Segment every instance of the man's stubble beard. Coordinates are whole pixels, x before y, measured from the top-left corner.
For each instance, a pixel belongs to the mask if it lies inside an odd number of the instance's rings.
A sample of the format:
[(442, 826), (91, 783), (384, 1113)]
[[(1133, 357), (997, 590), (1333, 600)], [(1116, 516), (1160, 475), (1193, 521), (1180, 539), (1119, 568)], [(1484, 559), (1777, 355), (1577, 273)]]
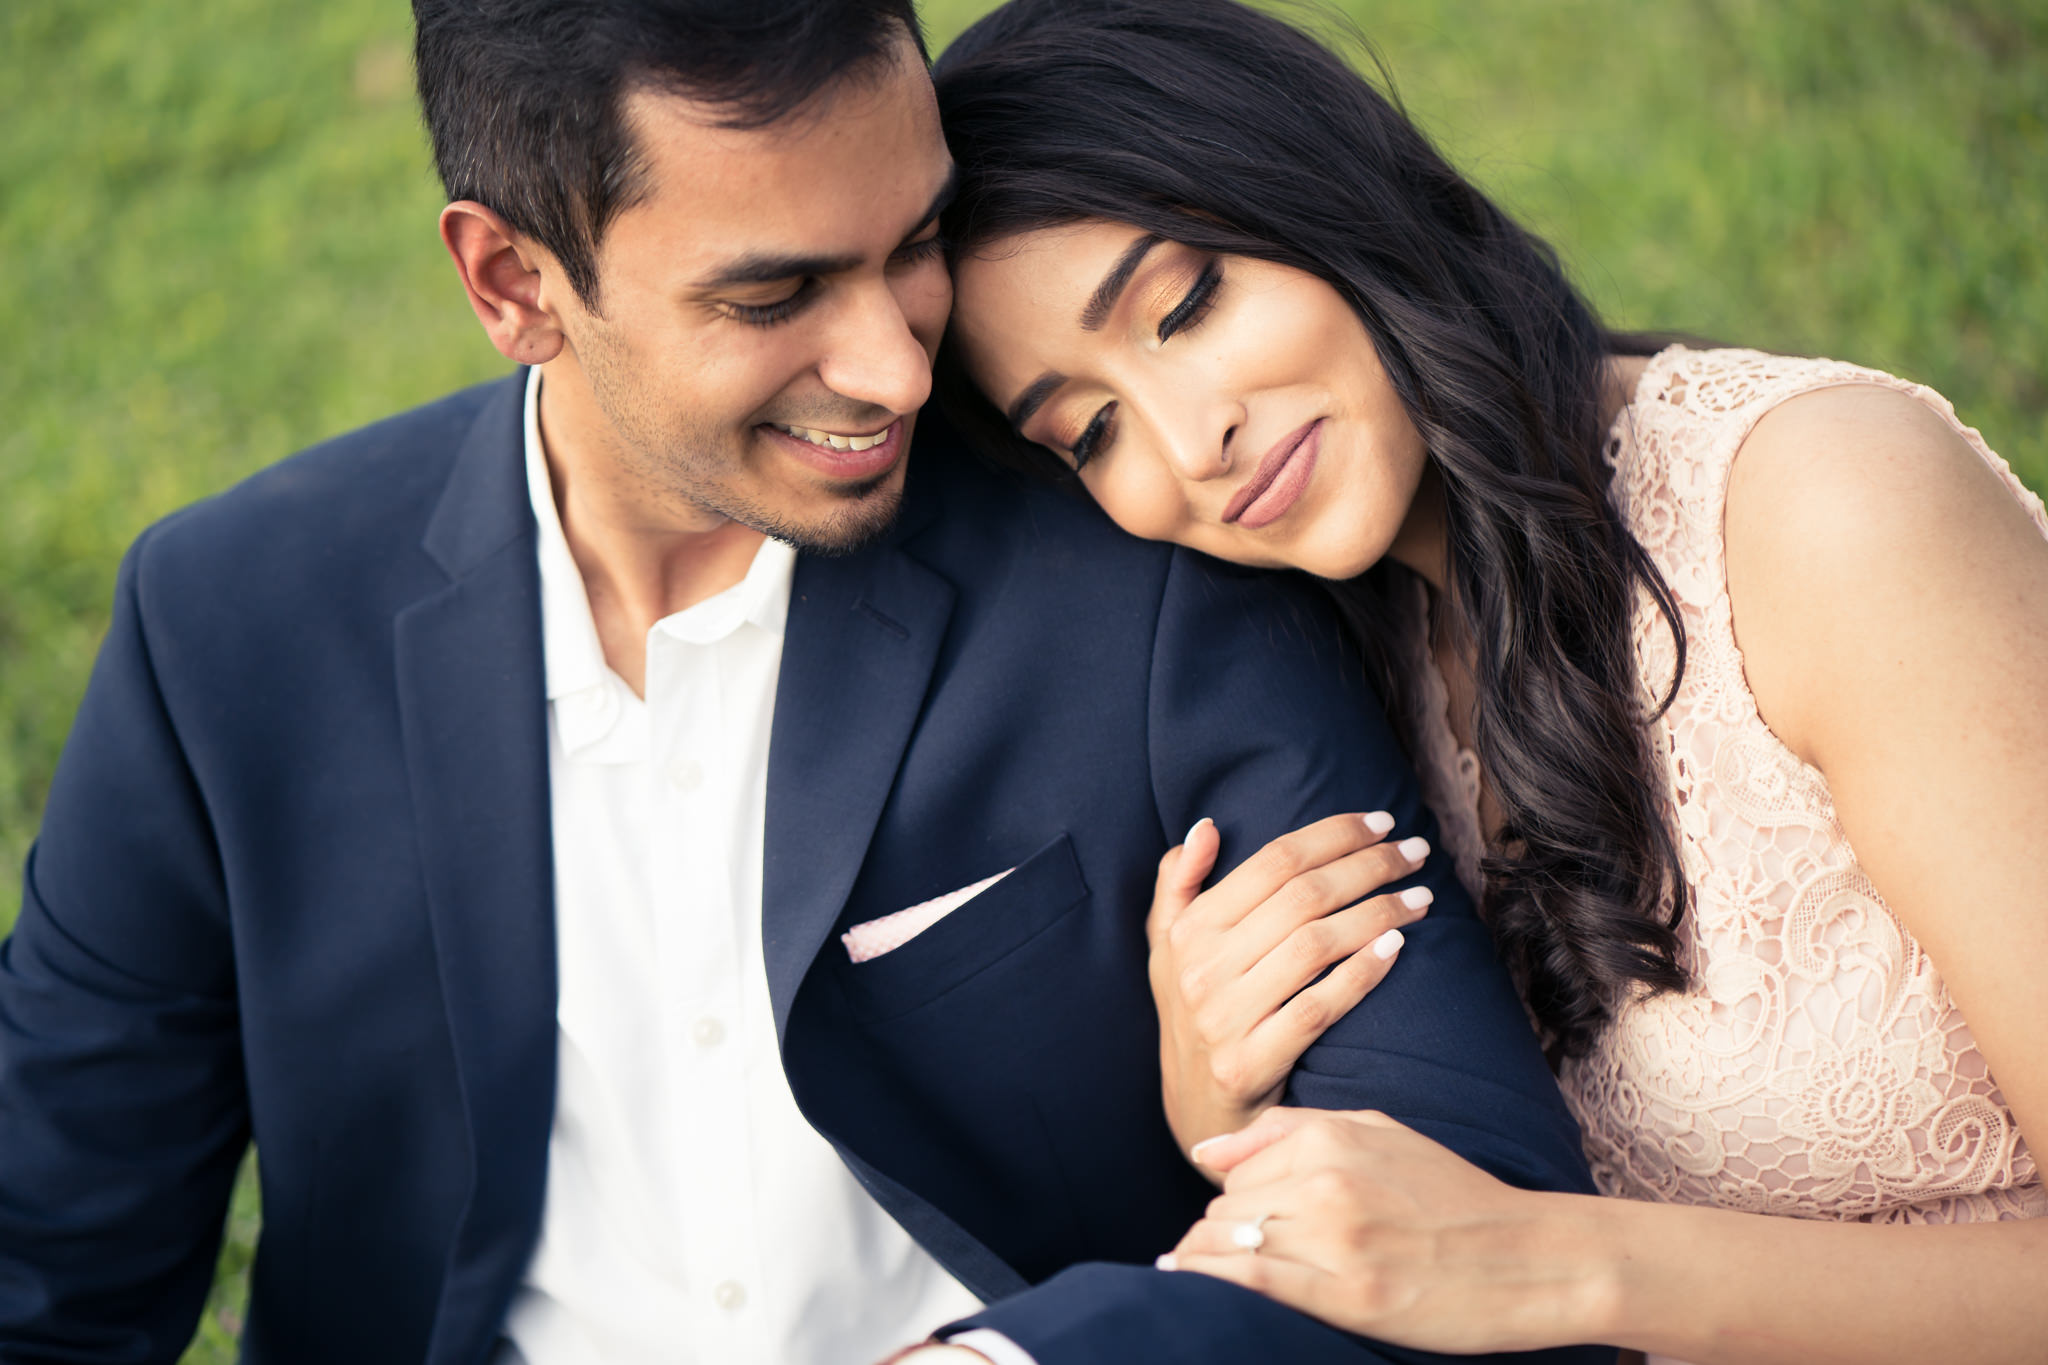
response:
[[(836, 504), (833, 514), (802, 523), (731, 487), (705, 470), (742, 467), (741, 450), (718, 451), (730, 438), (706, 429), (670, 433), (633, 385), (623, 381), (632, 368), (612, 354), (617, 342), (607, 336), (597, 344), (578, 347), (578, 357), (598, 407), (622, 443), (628, 473), (654, 503), (713, 514), (748, 527), (810, 555), (833, 556), (854, 553), (881, 538), (892, 526), (902, 501), (902, 459), (894, 468), (862, 483), (819, 489)], [(749, 427), (741, 440), (759, 439)]]
[(861, 484), (827, 491), (839, 504), (832, 515), (802, 524), (736, 491), (701, 477), (688, 455), (656, 454), (635, 446), (636, 465), (644, 461), (646, 468), (636, 468), (633, 476), (662, 501), (679, 501), (748, 527), (807, 554), (823, 556), (849, 555), (879, 540), (891, 528), (902, 502), (902, 485), (888, 486), (895, 470)]

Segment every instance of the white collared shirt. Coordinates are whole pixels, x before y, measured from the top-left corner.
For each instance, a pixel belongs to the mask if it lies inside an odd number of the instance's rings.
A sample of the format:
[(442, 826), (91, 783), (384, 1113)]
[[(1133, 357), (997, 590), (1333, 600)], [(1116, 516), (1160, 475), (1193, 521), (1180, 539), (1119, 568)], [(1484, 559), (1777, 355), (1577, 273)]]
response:
[(768, 743), (795, 557), (789, 546), (765, 540), (741, 584), (656, 623), (647, 635), (644, 701), (606, 665), (582, 581), (557, 518), (538, 423), (539, 369), (532, 370), (526, 396), (526, 462), (539, 545), (547, 697), (558, 966), (558, 1082), (541, 1237), (504, 1327), (503, 1365), (865, 1365), (980, 1307), (979, 1300), (918, 1246), (857, 1181), (798, 1111), (780, 1063), (761, 947), (761, 883)]

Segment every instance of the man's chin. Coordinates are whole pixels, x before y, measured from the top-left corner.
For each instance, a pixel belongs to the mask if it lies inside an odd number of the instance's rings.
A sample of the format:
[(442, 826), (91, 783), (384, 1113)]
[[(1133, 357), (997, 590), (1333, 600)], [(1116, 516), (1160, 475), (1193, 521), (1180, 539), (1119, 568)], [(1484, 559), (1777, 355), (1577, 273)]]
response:
[(826, 556), (849, 555), (872, 544), (889, 532), (902, 505), (904, 461), (898, 463), (874, 478), (855, 484), (837, 484), (818, 491), (826, 506), (800, 514), (762, 508), (740, 508), (727, 511), (727, 516), (807, 554)]
[(767, 534), (786, 541), (802, 552), (823, 556), (850, 554), (867, 547), (884, 537), (894, 523), (903, 501), (902, 483), (900, 477), (877, 489), (860, 503), (850, 504), (842, 515), (783, 534), (763, 527)]

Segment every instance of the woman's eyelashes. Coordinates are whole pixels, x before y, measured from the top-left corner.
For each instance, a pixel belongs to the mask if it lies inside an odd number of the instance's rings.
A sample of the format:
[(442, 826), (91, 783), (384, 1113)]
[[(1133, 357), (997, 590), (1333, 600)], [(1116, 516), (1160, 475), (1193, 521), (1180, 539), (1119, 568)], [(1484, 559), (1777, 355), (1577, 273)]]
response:
[(1074, 470), (1077, 474), (1094, 457), (1113, 435), (1116, 403), (1112, 402), (1099, 409), (1087, 427), (1071, 446)]
[(1182, 300), (1162, 318), (1157, 328), (1158, 339), (1163, 342), (1178, 332), (1198, 326), (1214, 305), (1217, 292), (1222, 282), (1222, 270), (1219, 261), (1210, 260)]
[[(1224, 277), (1220, 261), (1213, 259), (1207, 262), (1185, 295), (1159, 322), (1156, 329), (1159, 340), (1164, 342), (1176, 334), (1197, 327), (1214, 307)], [(1099, 454), (1113, 436), (1116, 404), (1112, 402), (1098, 410), (1089, 424), (1069, 448), (1075, 472), (1079, 472), (1093, 458)]]

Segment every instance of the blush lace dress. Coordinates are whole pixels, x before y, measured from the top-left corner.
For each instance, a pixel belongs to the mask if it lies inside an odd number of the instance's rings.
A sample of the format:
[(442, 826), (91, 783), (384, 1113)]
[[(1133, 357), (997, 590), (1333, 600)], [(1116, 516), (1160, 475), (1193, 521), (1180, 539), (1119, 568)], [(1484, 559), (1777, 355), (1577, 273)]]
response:
[[(1628, 1003), (1586, 1056), (1567, 1063), (1559, 1080), (1581, 1125), (1594, 1177), (1603, 1194), (1777, 1215), (1884, 1223), (1954, 1223), (2048, 1215), (2048, 1189), (1937, 969), (1868, 879), (1839, 822), (1824, 776), (1790, 752), (1761, 720), (1734, 636), (1724, 563), (1723, 514), (1734, 455), (1754, 424), (1777, 403), (1813, 389), (1862, 382), (1913, 394), (1950, 422), (2048, 535), (2043, 505), (1937, 393), (1892, 376), (1833, 361), (1674, 347), (1652, 358), (1608, 437), (1616, 503), (1674, 594), (1687, 637), (1687, 665), (1674, 704), (1653, 726), (1653, 743), (1694, 904), (1679, 931), (1691, 989)], [(1448, 728), (1443, 684), (1419, 632), (1406, 643), (1409, 676), (1418, 678), (1417, 761), (1448, 852), (1469, 884), (1476, 881), (1481, 842), (1479, 765)], [(1669, 629), (1644, 593), (1632, 631), (1642, 697), (1651, 708), (1664, 693), (1676, 661)]]

